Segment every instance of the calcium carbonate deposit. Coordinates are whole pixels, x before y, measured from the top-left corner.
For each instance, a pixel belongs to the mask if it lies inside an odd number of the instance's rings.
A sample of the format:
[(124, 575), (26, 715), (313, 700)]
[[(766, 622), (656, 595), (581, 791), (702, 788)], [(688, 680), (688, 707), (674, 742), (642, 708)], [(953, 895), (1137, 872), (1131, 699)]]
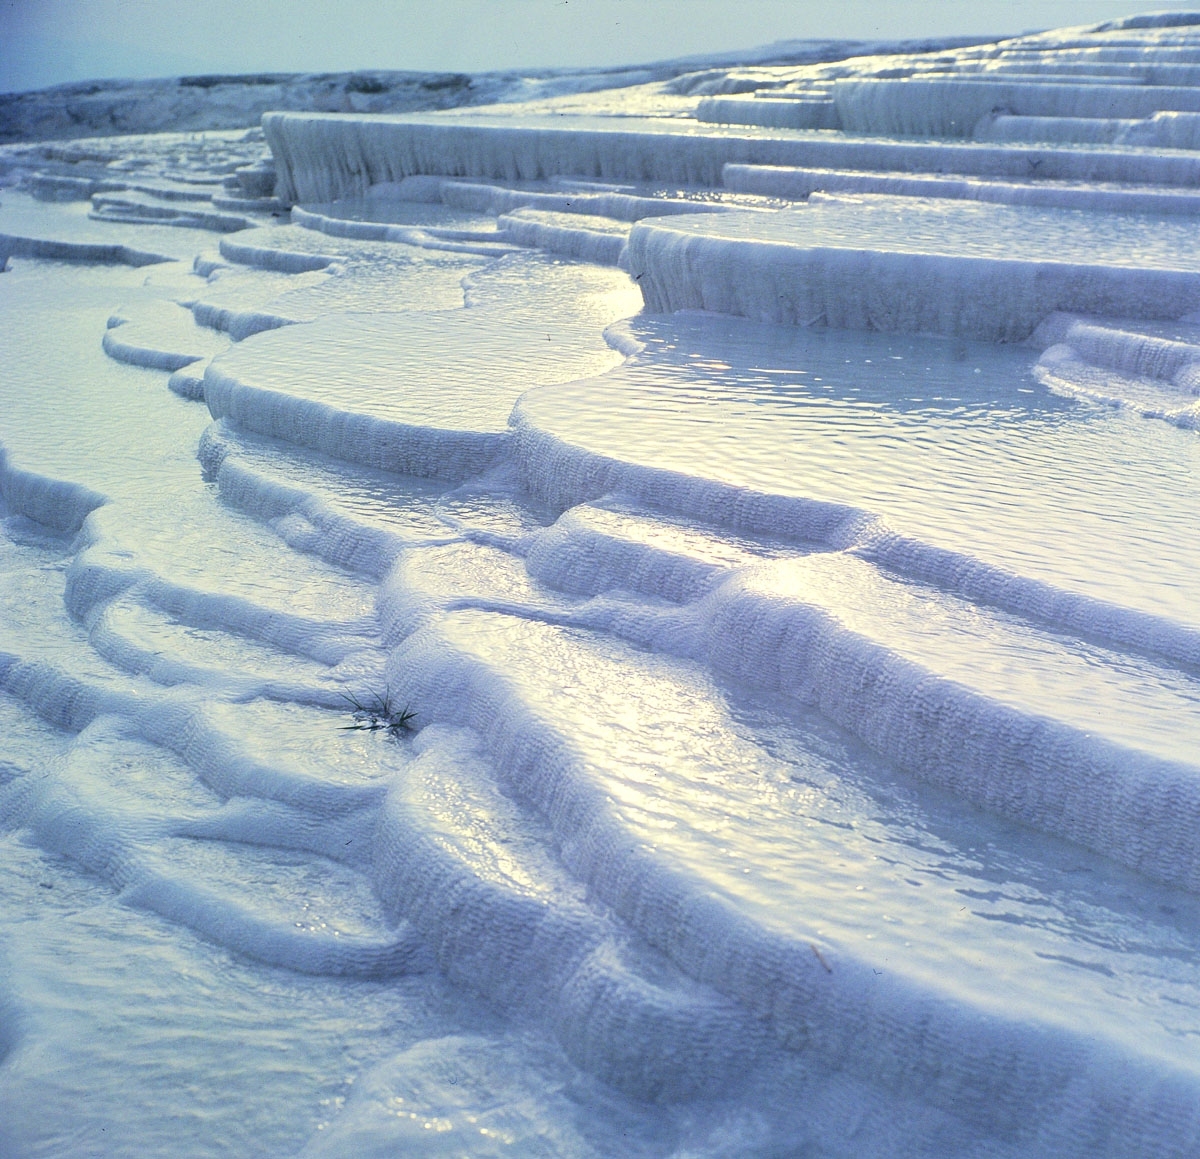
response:
[(719, 66), (521, 88), (507, 104), (411, 114), (266, 112), (260, 128), (6, 145), (0, 151), (0, 326), (0, 1155), (32, 1156), (629, 1157), (636, 1159), (1160, 1159), (1200, 1152), (1200, 17), (1172, 12), (990, 44), (811, 64)]

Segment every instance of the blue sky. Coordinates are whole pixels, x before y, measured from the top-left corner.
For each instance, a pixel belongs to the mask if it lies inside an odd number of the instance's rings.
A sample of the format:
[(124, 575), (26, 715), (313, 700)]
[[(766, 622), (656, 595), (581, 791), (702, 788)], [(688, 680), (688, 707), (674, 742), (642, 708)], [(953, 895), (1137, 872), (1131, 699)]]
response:
[[(0, 92), (81, 79), (163, 76), (189, 72), (320, 71), (378, 68), (478, 71), (493, 68), (622, 64), (751, 47), (781, 39), (815, 37), (893, 38), (911, 36), (1004, 33), (1096, 21), (1143, 10), (1125, 0), (825, 0), (323, 0), (9, 0), (0, 0)], [(1158, 0), (1153, 9), (1187, 9), (1188, 3)]]

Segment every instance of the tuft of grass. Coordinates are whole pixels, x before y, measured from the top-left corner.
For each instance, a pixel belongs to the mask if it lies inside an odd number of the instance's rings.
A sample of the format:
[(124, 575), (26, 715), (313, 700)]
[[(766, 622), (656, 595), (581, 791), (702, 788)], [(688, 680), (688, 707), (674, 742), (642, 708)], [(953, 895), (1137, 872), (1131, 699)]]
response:
[(342, 730), (385, 732), (394, 739), (414, 729), (413, 722), (418, 715), (406, 706), (402, 710), (395, 707), (392, 701), (390, 689), (385, 689), (384, 693), (373, 692), (362, 698), (355, 694), (345, 693), (341, 695), (350, 707), (351, 723), (341, 726)]

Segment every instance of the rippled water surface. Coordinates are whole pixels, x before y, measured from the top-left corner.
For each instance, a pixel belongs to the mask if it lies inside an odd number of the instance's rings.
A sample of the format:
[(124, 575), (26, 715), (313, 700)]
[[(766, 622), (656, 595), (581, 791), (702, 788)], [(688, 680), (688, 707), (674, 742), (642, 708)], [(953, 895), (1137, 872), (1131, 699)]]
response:
[(1002, 260), (1007, 257), (1036, 261), (1100, 263), (1137, 267), (1196, 270), (1194, 255), (1200, 227), (1189, 219), (999, 205), (959, 201), (881, 196), (866, 199), (849, 195), (830, 195), (771, 219), (742, 215), (723, 216), (719, 222), (685, 226), (717, 237), (752, 237), (788, 245), (895, 251)]
[[(892, 528), (950, 548), (968, 551), (1015, 571), (1195, 624), (1198, 592), (1191, 525), (1200, 449), (1192, 432), (1167, 430), (1111, 408), (1064, 401), (1034, 380), (1027, 351), (955, 340), (816, 331), (678, 315), (669, 320), (639, 320), (631, 330), (648, 344), (644, 356), (600, 380), (533, 395), (524, 403), (537, 425), (603, 454), (761, 490), (852, 505), (882, 515)], [(1104, 471), (1080, 471), (1083, 463), (1103, 463)]]

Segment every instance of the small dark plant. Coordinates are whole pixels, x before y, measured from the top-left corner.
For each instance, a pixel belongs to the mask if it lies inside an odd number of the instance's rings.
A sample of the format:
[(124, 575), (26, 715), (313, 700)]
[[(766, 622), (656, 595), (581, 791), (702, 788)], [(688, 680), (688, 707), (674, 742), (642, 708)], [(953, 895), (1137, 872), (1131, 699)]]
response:
[(345, 730), (385, 732), (391, 737), (395, 738), (413, 729), (413, 723), (417, 714), (406, 706), (401, 711), (392, 704), (390, 689), (381, 694), (371, 693), (362, 698), (354, 694), (343, 694), (343, 698), (350, 707), (351, 723), (341, 726)]

